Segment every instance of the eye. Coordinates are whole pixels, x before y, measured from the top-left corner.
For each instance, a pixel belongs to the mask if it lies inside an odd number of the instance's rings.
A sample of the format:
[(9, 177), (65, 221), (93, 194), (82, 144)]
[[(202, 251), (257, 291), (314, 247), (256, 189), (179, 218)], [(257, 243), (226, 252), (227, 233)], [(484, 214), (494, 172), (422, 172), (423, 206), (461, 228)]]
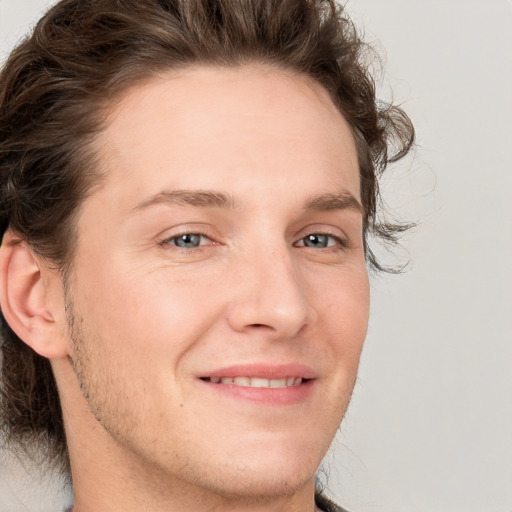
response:
[(332, 235), (324, 234), (314, 233), (306, 236), (297, 242), (297, 246), (313, 248), (320, 249), (337, 246), (345, 246), (344, 242), (338, 237)]
[(209, 240), (208, 236), (198, 233), (186, 233), (180, 235), (174, 236), (163, 241), (162, 243), (165, 245), (172, 245), (180, 248), (187, 249), (193, 249), (206, 244)]

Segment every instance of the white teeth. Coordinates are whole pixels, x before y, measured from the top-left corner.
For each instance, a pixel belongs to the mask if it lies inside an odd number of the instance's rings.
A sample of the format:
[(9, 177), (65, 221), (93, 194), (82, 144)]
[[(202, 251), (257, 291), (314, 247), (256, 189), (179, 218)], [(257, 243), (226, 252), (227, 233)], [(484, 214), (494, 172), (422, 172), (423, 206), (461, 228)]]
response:
[(237, 377), (233, 379), (233, 383), (239, 386), (250, 386), (251, 384), (251, 379), (248, 377)]
[(250, 386), (253, 387), (257, 387), (261, 388), (266, 387), (270, 387), (269, 381), (268, 379), (260, 378), (256, 378), (252, 377), (251, 380)]
[(208, 380), (213, 383), (232, 384), (245, 387), (268, 388), (282, 388), (301, 385), (304, 380), (301, 378), (291, 377), (279, 379), (269, 379), (254, 377), (237, 377), (233, 378), (229, 377), (224, 377), (220, 378), (216, 377), (212, 377)]
[(269, 387), (274, 388), (282, 388), (286, 387), (287, 383), (287, 382), (286, 378), (282, 379), (273, 379), (269, 381)]

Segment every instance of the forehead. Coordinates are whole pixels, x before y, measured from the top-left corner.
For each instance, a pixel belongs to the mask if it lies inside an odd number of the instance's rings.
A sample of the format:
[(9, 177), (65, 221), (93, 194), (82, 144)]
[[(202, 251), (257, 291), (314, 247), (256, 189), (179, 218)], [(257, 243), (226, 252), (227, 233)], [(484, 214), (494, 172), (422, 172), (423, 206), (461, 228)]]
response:
[(262, 68), (254, 65), (237, 68), (192, 67), (178, 72), (164, 74), (132, 88), (125, 93), (110, 114), (106, 128), (99, 138), (99, 151), (107, 165), (107, 175), (112, 184), (127, 184), (127, 180), (138, 179), (137, 193), (156, 193), (165, 174), (168, 187), (195, 188), (199, 176), (205, 189), (215, 188), (225, 181), (228, 172), (231, 185), (251, 182), (249, 178), (273, 181), (312, 178), (322, 170), (327, 171), (334, 187), (339, 187), (338, 177), (343, 176), (346, 186), (359, 197), (359, 180), (356, 148), (349, 127), (324, 88), (309, 78), (280, 70)]

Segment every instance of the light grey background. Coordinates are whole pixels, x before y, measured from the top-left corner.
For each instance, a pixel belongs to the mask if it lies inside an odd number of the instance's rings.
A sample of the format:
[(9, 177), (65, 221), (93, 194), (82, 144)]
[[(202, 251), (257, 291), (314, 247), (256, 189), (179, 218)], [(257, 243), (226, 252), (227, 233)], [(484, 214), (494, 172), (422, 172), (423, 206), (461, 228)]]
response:
[[(372, 278), (372, 311), (368, 338), (352, 403), (326, 464), (331, 494), (351, 512), (512, 512), (512, 65), (512, 4), (511, 0), (351, 0), (347, 9), (384, 58), (386, 72), (379, 87), (383, 97), (390, 99), (390, 90), (415, 121), (419, 146), (414, 156), (390, 171), (383, 188), (388, 201), (403, 217), (421, 223), (405, 243), (412, 261), (407, 274)], [(38, 486), (21, 470), (3, 458), (0, 464), (0, 512), (55, 512), (66, 495), (46, 485)], [(0, 0), (0, 53), (2, 58), (50, 2), (39, 0)]]

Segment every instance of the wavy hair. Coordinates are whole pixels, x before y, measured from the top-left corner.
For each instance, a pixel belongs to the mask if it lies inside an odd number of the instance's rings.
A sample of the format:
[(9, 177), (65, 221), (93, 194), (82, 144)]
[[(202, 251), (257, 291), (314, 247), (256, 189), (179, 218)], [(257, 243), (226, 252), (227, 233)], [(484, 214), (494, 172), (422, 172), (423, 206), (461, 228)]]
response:
[[(32, 33), (10, 55), (0, 75), (0, 237), (8, 228), (16, 233), (37, 253), (65, 275), (73, 260), (73, 249), (76, 244), (75, 217), (80, 205), (99, 178), (91, 143), (103, 127), (108, 108), (127, 87), (163, 71), (174, 70), (197, 64), (233, 67), (255, 62), (312, 78), (325, 88), (352, 129), (358, 152), (366, 255), (369, 267), (386, 271), (367, 245), (370, 236), (394, 243), (399, 237), (405, 225), (380, 222), (378, 216), (381, 205), (378, 180), (388, 165), (404, 156), (413, 145), (414, 131), (410, 120), (399, 107), (377, 101), (374, 81), (366, 64), (370, 50), (360, 37), (344, 9), (333, 0), (63, 0), (50, 10), (39, 22)], [(0, 342), (0, 427), (9, 443), (43, 450), (48, 459), (67, 469), (68, 459), (59, 397), (49, 361), (34, 352), (14, 334), (2, 316), (2, 338)]]

